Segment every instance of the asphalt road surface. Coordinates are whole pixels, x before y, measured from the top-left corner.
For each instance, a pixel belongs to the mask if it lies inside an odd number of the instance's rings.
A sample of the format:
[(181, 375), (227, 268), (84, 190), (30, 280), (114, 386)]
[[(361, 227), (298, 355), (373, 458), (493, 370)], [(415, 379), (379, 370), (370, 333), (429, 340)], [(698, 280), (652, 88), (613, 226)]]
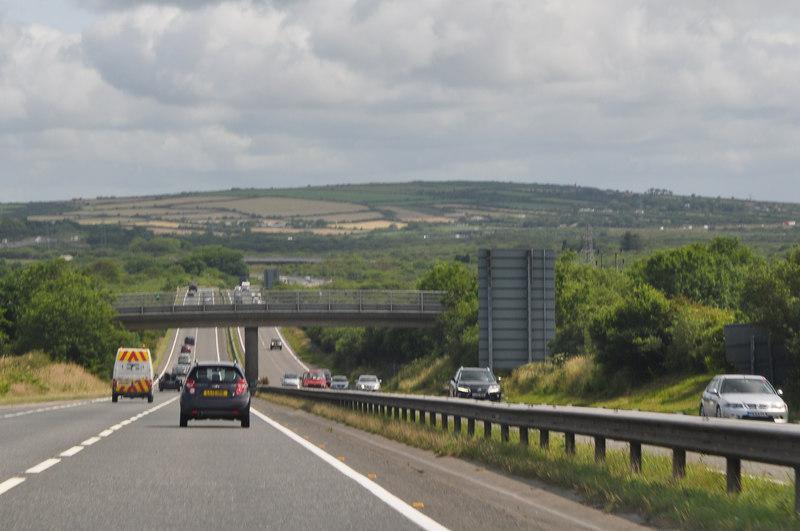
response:
[[(443, 529), (639, 529), (636, 521), (611, 515), (582, 504), (567, 492), (556, 492), (537, 483), (512, 478), (467, 461), (443, 458), (295, 410), (254, 399), (249, 430), (232, 421), (190, 421), (188, 428), (179, 428), (178, 392), (155, 392), (155, 401), (122, 398), (115, 404), (108, 398), (41, 405), (26, 405), (0, 408), (0, 525), (3, 529), (198, 528), (246, 527), (273, 529)], [(223, 332), (211, 329), (177, 330), (161, 368), (170, 369), (187, 334), (195, 336), (194, 356), (200, 360), (227, 359)], [(270, 337), (280, 337), (275, 329), (264, 329), (261, 344), (260, 372), (276, 379), (284, 372), (301, 372), (302, 366), (289, 349), (268, 351)]]

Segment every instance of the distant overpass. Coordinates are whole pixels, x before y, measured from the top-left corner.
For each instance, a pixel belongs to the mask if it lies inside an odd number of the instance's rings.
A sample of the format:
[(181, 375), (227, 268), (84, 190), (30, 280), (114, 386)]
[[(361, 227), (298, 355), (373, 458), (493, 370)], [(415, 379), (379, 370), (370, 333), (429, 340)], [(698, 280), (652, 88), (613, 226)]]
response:
[(118, 313), (117, 319), (128, 329), (156, 329), (190, 327), (219, 327), (302, 326), (423, 328), (433, 326), (437, 318), (444, 310), (442, 299), (445, 293), (438, 291), (378, 290), (274, 290), (250, 292), (213, 292), (202, 290), (191, 298), (182, 292), (119, 294), (114, 307)]

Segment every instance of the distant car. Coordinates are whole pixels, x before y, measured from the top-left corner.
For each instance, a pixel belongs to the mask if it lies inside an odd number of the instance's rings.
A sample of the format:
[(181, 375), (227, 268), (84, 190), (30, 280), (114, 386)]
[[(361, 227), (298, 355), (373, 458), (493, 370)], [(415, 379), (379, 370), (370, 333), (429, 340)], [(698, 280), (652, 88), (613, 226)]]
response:
[(502, 392), (499, 383), (490, 369), (478, 367), (460, 367), (449, 383), (449, 396), (454, 397), (481, 399), (488, 399), (494, 401), (499, 401), (502, 396)]
[(788, 407), (782, 398), (782, 390), (776, 391), (765, 377), (754, 375), (726, 374), (714, 377), (710, 382), (702, 394), (699, 409), (700, 416), (711, 416), (731, 418), (773, 421), (777, 423), (786, 423), (788, 419)]
[(172, 372), (177, 376), (181, 377), (186, 376), (189, 372), (190, 368), (190, 364), (178, 364), (173, 367)]
[(381, 387), (381, 380), (377, 376), (373, 375), (360, 375), (354, 385), (355, 390), (374, 391), (380, 391)]
[(301, 380), (297, 373), (285, 373), (281, 380), (281, 385), (285, 387), (292, 387), (297, 388), (301, 387)]
[(195, 344), (195, 337), (193, 336), (186, 336), (184, 340), (184, 343), (188, 345), (194, 346)]
[(270, 344), (270, 350), (277, 349), (283, 350), (282, 349), (282, 343), (281, 339), (277, 338), (272, 338)]
[(348, 378), (343, 375), (333, 375), (330, 386), (332, 389), (345, 390), (349, 389), (350, 384)]
[(181, 353), (191, 353), (191, 345), (187, 344), (183, 344), (181, 347)]
[(180, 378), (174, 373), (167, 372), (159, 378), (159, 391), (163, 391), (165, 389), (171, 389), (180, 390), (182, 386), (182, 382)]
[(193, 365), (185, 381), (180, 398), (180, 427), (186, 427), (189, 420), (216, 419), (239, 420), (243, 428), (248, 428), (250, 424), (250, 394), (248, 385), (241, 367), (235, 362), (199, 362)]
[(325, 372), (322, 370), (311, 370), (304, 373), (302, 377), (302, 387), (307, 388), (328, 388), (328, 381)]
[(192, 359), (191, 358), (191, 354), (185, 353), (183, 353), (178, 356), (178, 364), (183, 364), (187, 365), (191, 364)]

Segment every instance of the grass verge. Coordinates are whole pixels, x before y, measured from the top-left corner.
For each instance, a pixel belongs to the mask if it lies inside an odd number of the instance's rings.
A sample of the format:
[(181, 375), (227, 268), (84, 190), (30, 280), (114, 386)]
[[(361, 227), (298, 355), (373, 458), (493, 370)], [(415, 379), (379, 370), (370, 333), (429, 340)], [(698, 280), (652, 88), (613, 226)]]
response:
[(78, 365), (69, 363), (52, 363), (48, 356), (40, 352), (33, 352), (20, 356), (0, 357), (0, 404), (4, 405), (22, 403), (97, 397), (110, 394), (109, 383), (90, 374)]
[(471, 459), (518, 476), (538, 479), (558, 487), (570, 489), (578, 493), (589, 503), (613, 513), (639, 513), (651, 526), (687, 529), (755, 530), (760, 529), (800, 529), (800, 517), (794, 511), (794, 486), (787, 486), (748, 476), (742, 478), (743, 488), (739, 496), (726, 493), (725, 476), (706, 466), (687, 464), (686, 476), (681, 479), (673, 479), (671, 459), (644, 453), (642, 457), (642, 473), (631, 474), (628, 453), (609, 449), (604, 462), (595, 462), (593, 447), (578, 443), (575, 455), (565, 455), (563, 438), (551, 434), (550, 447), (543, 450), (532, 432), (529, 446), (520, 446), (514, 432), (509, 443), (501, 443), (498, 429), (489, 440), (381, 416), (369, 415), (334, 406), (303, 400), (260, 393), (262, 398), (305, 411), (442, 455)]

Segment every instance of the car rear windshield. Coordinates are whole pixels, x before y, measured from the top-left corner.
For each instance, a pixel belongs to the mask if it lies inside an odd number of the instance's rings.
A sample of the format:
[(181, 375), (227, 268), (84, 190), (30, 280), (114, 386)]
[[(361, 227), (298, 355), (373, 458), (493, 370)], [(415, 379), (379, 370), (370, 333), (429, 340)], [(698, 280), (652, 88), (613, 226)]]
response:
[(194, 381), (201, 383), (211, 383), (218, 382), (233, 383), (237, 382), (242, 378), (241, 374), (237, 369), (230, 367), (219, 367), (214, 366), (210, 367), (197, 367), (194, 377)]

